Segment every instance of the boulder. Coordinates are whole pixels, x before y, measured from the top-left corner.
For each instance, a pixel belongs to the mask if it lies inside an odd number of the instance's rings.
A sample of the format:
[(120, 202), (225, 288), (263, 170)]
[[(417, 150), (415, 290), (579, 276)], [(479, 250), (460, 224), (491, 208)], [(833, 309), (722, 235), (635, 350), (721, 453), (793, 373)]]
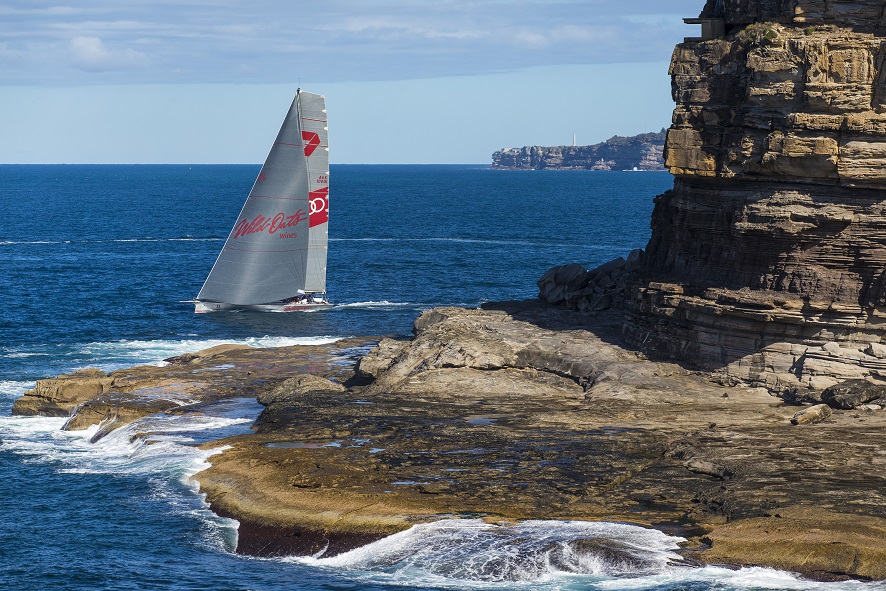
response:
[(552, 268), (545, 273), (537, 282), (539, 289), (539, 297), (551, 304), (563, 304), (566, 300), (566, 293), (575, 292), (584, 288), (591, 282), (593, 275), (586, 268), (579, 264), (573, 263)]
[(832, 412), (831, 408), (825, 404), (819, 404), (803, 410), (795, 414), (791, 419), (791, 423), (794, 425), (799, 425), (819, 423), (831, 416)]
[(623, 268), (626, 263), (625, 259), (621, 257), (617, 258), (602, 264), (590, 271), (589, 273), (593, 280), (598, 283), (603, 277), (616, 270)]
[(702, 474), (714, 477), (722, 480), (726, 480), (730, 478), (734, 475), (732, 471), (720, 464), (705, 459), (697, 458), (693, 458), (686, 461), (683, 465), (690, 471), (698, 474)]
[(853, 409), (872, 401), (886, 398), (886, 385), (875, 384), (865, 380), (847, 380), (825, 389), (822, 395), (822, 401), (829, 406), (836, 409)]
[(864, 352), (869, 355), (875, 357), (879, 359), (886, 359), (886, 346), (878, 343), (870, 343), (867, 347)]
[(265, 406), (283, 402), (289, 403), (298, 398), (309, 395), (313, 392), (322, 391), (332, 391), (343, 392), (345, 387), (322, 377), (309, 374), (304, 374), (286, 380), (275, 388), (260, 392), (256, 401)]
[[(546, 272), (537, 283), (539, 287), (539, 298), (549, 303), (583, 311), (594, 312), (606, 310), (623, 300), (630, 282), (630, 272), (625, 258), (619, 257), (589, 271), (582, 266), (574, 263), (553, 268)], [(640, 256), (638, 251), (632, 251), (629, 257), (636, 263)]]

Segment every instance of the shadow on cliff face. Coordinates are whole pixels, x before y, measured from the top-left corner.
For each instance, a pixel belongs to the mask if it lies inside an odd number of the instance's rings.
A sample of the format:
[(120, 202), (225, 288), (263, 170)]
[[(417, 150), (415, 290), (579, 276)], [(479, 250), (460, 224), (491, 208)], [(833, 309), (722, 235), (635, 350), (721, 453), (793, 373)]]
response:
[(624, 314), (622, 310), (614, 309), (591, 313), (586, 313), (551, 304), (540, 300), (519, 300), (521, 301), (488, 302), (481, 305), (481, 309), (503, 311), (516, 320), (527, 323), (546, 330), (560, 331), (577, 330), (589, 330), (606, 342), (623, 346), (627, 345), (621, 335)]
[(651, 223), (653, 232), (644, 257), (643, 277), (648, 281), (670, 282), (684, 285), (684, 292), (699, 295), (710, 288), (743, 289), (807, 301), (864, 307), (882, 305), (885, 301), (883, 263), (886, 258), (882, 243), (883, 219), (875, 213), (882, 208), (883, 192), (822, 186), (677, 179), (673, 190), (657, 197)]
[(778, 390), (799, 386), (821, 389), (847, 379), (878, 377), (886, 367), (878, 345), (886, 336), (880, 317), (886, 296), (883, 202), (882, 191), (802, 184), (754, 183), (724, 180), (677, 179), (673, 190), (657, 198), (652, 218), (653, 234), (647, 247), (631, 296), (624, 300), (625, 320), (623, 334), (625, 341), (651, 358), (667, 359), (695, 369), (720, 370), (732, 378), (763, 383)]
[(540, 302), (487, 303), (483, 308), (503, 310), (518, 320), (551, 330), (590, 330), (607, 342), (642, 353), (651, 360), (674, 362), (688, 369), (717, 372), (728, 382), (741, 381), (763, 384), (778, 391), (801, 387), (821, 390), (844, 380), (876, 377), (886, 370), (886, 349), (876, 345), (886, 334), (876, 317), (884, 296), (883, 264), (876, 264), (881, 218), (869, 213), (878, 209), (879, 192), (855, 191), (851, 203), (841, 191), (816, 186), (806, 191), (772, 184), (731, 184), (720, 181), (703, 183), (677, 182), (675, 189), (659, 197), (653, 217), (653, 234), (645, 253), (638, 250), (590, 271), (575, 263), (552, 268), (538, 280)]

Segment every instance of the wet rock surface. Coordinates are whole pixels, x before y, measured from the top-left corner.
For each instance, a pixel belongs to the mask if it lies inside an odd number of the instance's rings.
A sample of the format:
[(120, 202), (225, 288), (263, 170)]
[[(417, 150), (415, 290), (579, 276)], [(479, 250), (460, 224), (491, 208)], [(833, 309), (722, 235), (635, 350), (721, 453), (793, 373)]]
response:
[(12, 414), (27, 416), (35, 415), (69, 417), (64, 429), (81, 430), (100, 423), (101, 427), (94, 440), (141, 417), (160, 412), (181, 413), (200, 408), (201, 404), (231, 398), (252, 397), (296, 375), (306, 372), (335, 379), (344, 379), (350, 375), (353, 359), (367, 350), (377, 339), (369, 338), (343, 340), (330, 345), (295, 346), (270, 349), (261, 349), (238, 345), (224, 345), (167, 359), (165, 366), (139, 366), (106, 373), (95, 368), (37, 381), (35, 387), (14, 402)]
[[(722, 384), (706, 374), (651, 360), (618, 345), (621, 316), (615, 311), (590, 315), (536, 301), (489, 304), (479, 310), (448, 308), (430, 310), (417, 319), (414, 340), (383, 339), (367, 354), (369, 339), (320, 346), (273, 349), (227, 349), (178, 358), (165, 367), (134, 368), (108, 374), (84, 373), (76, 379), (110, 379), (112, 386), (73, 416), (84, 425), (112, 409), (127, 419), (156, 412), (187, 412), (201, 403), (159, 409), (155, 388), (186, 393), (190, 401), (252, 394), (265, 406), (251, 433), (203, 445), (226, 450), (212, 457), (212, 466), (195, 476), (214, 512), (240, 521), (238, 551), (256, 555), (338, 553), (422, 523), (449, 517), (478, 517), (495, 523), (529, 519), (616, 521), (650, 526), (690, 538), (683, 552), (690, 561), (772, 565), (824, 578), (836, 576), (886, 578), (886, 567), (874, 539), (886, 526), (886, 455), (886, 411), (833, 409), (817, 423), (791, 424), (799, 409), (761, 388)], [(814, 534), (786, 546), (785, 538), (810, 527), (815, 522)], [(108, 397), (119, 384), (131, 384), (132, 390), (118, 394), (113, 406)]]
[[(883, 473), (886, 413), (838, 411), (816, 424), (790, 424), (797, 409), (761, 388), (722, 385), (675, 365), (651, 362), (613, 343), (618, 331), (617, 318), (596, 318), (534, 302), (491, 304), (484, 310), (436, 309), (422, 315), (414, 341), (384, 341), (360, 361), (359, 375), (348, 388), (315, 379), (291, 380), (263, 398), (269, 404), (258, 421), (256, 434), (222, 441), (232, 447), (213, 459), (213, 466), (196, 477), (214, 510), (241, 520), (240, 550), (251, 553), (340, 552), (418, 523), (453, 516), (480, 516), (487, 520), (562, 519), (622, 521), (652, 526), (691, 537), (686, 554), (704, 562), (776, 565), (824, 578), (827, 573), (886, 578), (882, 565), (866, 560), (854, 565), (812, 555), (799, 543), (793, 553), (780, 549), (777, 562), (747, 549), (782, 543), (759, 528), (734, 529), (734, 525), (778, 515), (785, 528), (805, 527), (794, 511), (817, 510), (834, 516), (818, 541), (872, 550), (858, 523), (886, 525)], [(741, 547), (736, 531), (749, 532)]]

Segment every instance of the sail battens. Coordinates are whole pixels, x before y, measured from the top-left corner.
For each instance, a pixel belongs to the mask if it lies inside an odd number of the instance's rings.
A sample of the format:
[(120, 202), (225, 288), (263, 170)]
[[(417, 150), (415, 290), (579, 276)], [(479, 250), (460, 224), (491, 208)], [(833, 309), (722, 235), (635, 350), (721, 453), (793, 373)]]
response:
[[(323, 96), (299, 91), (292, 103), (262, 168), (224, 245), (198, 296), (198, 301), (238, 306), (259, 305), (287, 300), (301, 293), (325, 293), (326, 267), (328, 235), (328, 131), (326, 127), (325, 101)], [(302, 202), (297, 206), (284, 206), (282, 202)]]

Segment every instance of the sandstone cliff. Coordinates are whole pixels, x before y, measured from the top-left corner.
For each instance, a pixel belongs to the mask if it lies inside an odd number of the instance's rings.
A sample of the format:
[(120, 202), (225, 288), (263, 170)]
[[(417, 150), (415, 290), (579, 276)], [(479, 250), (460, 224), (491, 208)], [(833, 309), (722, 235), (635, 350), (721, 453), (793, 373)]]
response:
[(604, 142), (588, 146), (562, 146), (552, 147), (528, 146), (521, 148), (506, 148), (494, 153), (492, 157), (492, 169), (531, 169), (588, 170), (664, 170), (663, 151), (665, 139), (665, 129), (659, 132), (627, 137), (615, 136)]
[(648, 352), (678, 358), (743, 379), (762, 381), (776, 388), (811, 386), (820, 389), (847, 378), (886, 378), (886, 355), (880, 344), (886, 337), (886, 97), (886, 35), (883, 0), (709, 0), (701, 16), (723, 19), (725, 37), (703, 41), (691, 39), (675, 48), (670, 68), (675, 109), (665, 148), (665, 164), (675, 177), (674, 189), (657, 198), (652, 221), (652, 237), (642, 258), (642, 282), (629, 308), (625, 336)]

